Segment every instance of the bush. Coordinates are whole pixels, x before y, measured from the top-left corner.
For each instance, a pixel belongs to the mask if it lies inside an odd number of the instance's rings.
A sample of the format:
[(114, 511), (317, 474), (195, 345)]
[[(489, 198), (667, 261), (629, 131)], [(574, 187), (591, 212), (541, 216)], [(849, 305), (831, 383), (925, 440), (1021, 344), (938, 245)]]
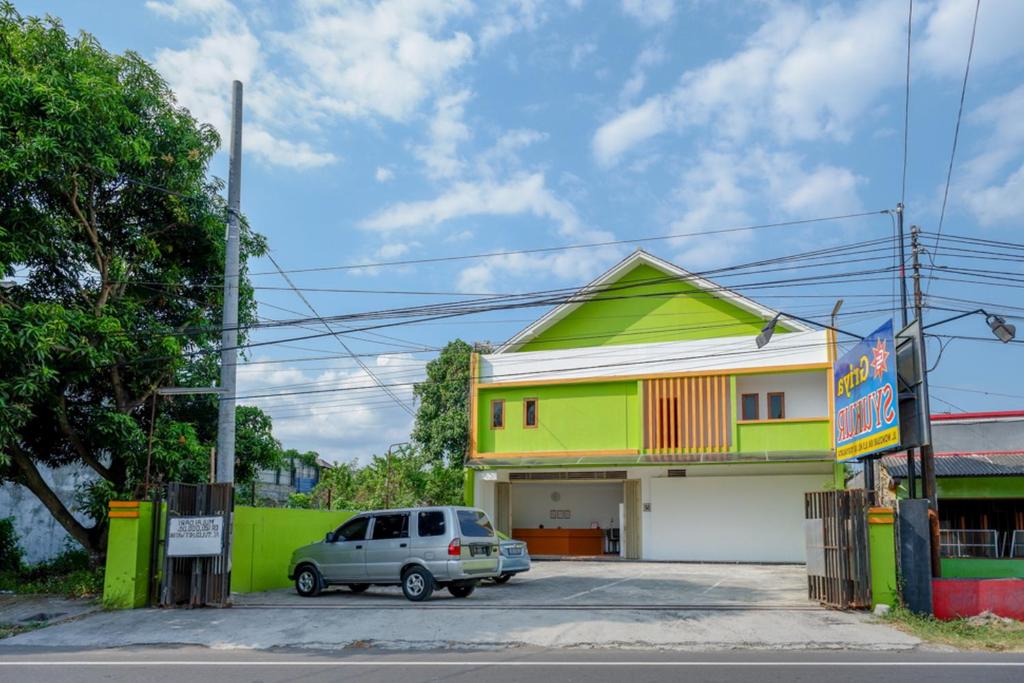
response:
[(18, 537), (13, 525), (13, 518), (9, 517), (0, 519), (0, 573), (19, 573), (23, 566), (23, 551), (18, 541)]
[[(18, 555), (18, 568), (0, 569), (0, 590), (10, 591), (23, 594), (33, 594), (37, 593), (56, 594), (71, 598), (92, 597), (102, 593), (104, 576), (102, 569), (91, 569), (88, 553), (82, 548), (69, 548), (54, 558), (31, 566), (25, 566), (21, 561), (21, 549), (15, 544)], [(0, 520), (0, 535), (3, 534), (4, 523), (9, 520)], [(6, 554), (2, 557), (6, 560)]]

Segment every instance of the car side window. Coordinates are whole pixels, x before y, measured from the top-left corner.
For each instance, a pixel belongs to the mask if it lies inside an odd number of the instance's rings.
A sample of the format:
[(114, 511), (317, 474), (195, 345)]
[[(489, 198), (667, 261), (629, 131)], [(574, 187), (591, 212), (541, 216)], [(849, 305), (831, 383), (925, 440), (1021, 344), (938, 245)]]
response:
[(365, 540), (369, 519), (368, 517), (357, 517), (348, 521), (336, 530), (334, 536), (336, 542)]
[(406, 512), (402, 514), (386, 514), (376, 516), (372, 534), (372, 540), (381, 540), (403, 538), (408, 538), (408, 520), (409, 516)]
[(439, 510), (432, 510), (418, 512), (418, 537), (424, 537), (441, 536), (445, 534), (445, 515), (443, 511)]

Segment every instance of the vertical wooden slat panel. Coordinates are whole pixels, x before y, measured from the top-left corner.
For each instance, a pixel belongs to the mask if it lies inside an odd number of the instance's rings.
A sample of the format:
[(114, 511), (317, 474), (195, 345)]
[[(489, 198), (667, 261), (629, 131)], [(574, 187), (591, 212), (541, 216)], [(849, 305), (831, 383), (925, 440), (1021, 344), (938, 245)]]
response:
[(697, 452), (699, 445), (699, 426), (697, 420), (697, 407), (699, 403), (698, 386), (696, 378), (689, 378), (691, 394), (689, 417), (690, 428), (692, 432), (692, 439), (691, 448), (693, 452)]
[(719, 437), (719, 425), (720, 416), (719, 405), (718, 380), (718, 376), (712, 376), (709, 381), (710, 389), (709, 412), (709, 446), (711, 451), (716, 452), (720, 450)]
[(708, 412), (708, 393), (707, 376), (699, 377), (701, 397), (700, 405), (701, 447), (701, 452), (706, 452), (708, 444), (707, 422)]
[(678, 452), (680, 427), (678, 419), (678, 408), (679, 394), (678, 390), (679, 380), (677, 377), (670, 380), (671, 388), (671, 399), (668, 405), (671, 416), (672, 431), (671, 434), (671, 445), (672, 452)]
[(682, 453), (683, 449), (683, 445), (682, 441), (683, 437), (684, 424), (682, 419), (683, 401), (682, 391), (683, 387), (683, 382), (682, 378), (678, 378), (676, 382), (677, 389), (676, 390), (677, 395), (676, 410), (676, 418), (678, 426), (677, 451)]
[(654, 394), (655, 418), (656, 427), (655, 436), (655, 452), (660, 454), (664, 440), (663, 434), (664, 428), (664, 423), (661, 406), (662, 390), (662, 385), (660, 380), (654, 380), (653, 384), (655, 389)]
[(681, 452), (690, 452), (690, 442), (692, 429), (687, 418), (689, 402), (689, 385), (688, 378), (681, 378), (681, 398), (680, 411), (681, 433)]
[(653, 452), (654, 445), (652, 394), (653, 390), (651, 381), (646, 379), (643, 383), (645, 414), (645, 432), (644, 436), (645, 442), (645, 447), (649, 452)]
[(731, 446), (730, 440), (731, 430), (731, 409), (733, 397), (731, 396), (730, 385), (730, 379), (726, 376), (721, 377), (723, 396), (723, 403), (722, 436), (723, 450), (728, 450)]

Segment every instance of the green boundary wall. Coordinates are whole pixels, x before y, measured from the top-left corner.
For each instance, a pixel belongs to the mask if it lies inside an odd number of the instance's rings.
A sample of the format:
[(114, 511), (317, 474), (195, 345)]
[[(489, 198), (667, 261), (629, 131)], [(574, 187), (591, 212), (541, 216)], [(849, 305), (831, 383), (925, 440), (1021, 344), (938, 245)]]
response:
[(237, 506), (235, 510), (231, 584), (233, 592), (255, 592), (291, 586), (291, 580), (287, 578), (288, 563), (294, 550), (306, 544), (322, 540), (327, 532), (334, 529), (356, 513), (352, 511), (327, 511), (283, 508), (261, 508)]
[[(327, 531), (333, 530), (357, 512), (351, 511), (333, 511), (237, 506), (234, 515), (232, 555), (232, 593), (255, 592), (291, 586), (291, 581), (287, 578), (288, 565), (292, 552), (300, 546), (323, 539)], [(153, 503), (141, 501), (138, 506), (138, 518), (110, 518), (103, 599), (104, 606), (113, 609), (128, 609), (146, 606), (149, 587), (149, 568), (152, 537)], [(162, 537), (165, 524), (162, 519), (159, 528)]]
[(897, 576), (894, 513), (891, 508), (875, 508), (868, 515), (869, 552), (872, 600), (872, 608), (879, 604), (894, 606), (898, 605), (898, 581)]
[(985, 559), (981, 558), (945, 558), (941, 560), (942, 578), (1024, 578), (1024, 558)]

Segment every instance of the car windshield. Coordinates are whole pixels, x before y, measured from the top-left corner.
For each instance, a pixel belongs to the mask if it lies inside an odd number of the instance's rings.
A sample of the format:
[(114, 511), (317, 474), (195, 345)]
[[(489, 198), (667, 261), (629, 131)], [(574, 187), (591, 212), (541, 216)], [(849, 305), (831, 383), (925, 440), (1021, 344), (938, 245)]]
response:
[(494, 533), (490, 522), (485, 513), (481, 511), (471, 510), (458, 510), (457, 515), (462, 535), (465, 537), (492, 537)]

